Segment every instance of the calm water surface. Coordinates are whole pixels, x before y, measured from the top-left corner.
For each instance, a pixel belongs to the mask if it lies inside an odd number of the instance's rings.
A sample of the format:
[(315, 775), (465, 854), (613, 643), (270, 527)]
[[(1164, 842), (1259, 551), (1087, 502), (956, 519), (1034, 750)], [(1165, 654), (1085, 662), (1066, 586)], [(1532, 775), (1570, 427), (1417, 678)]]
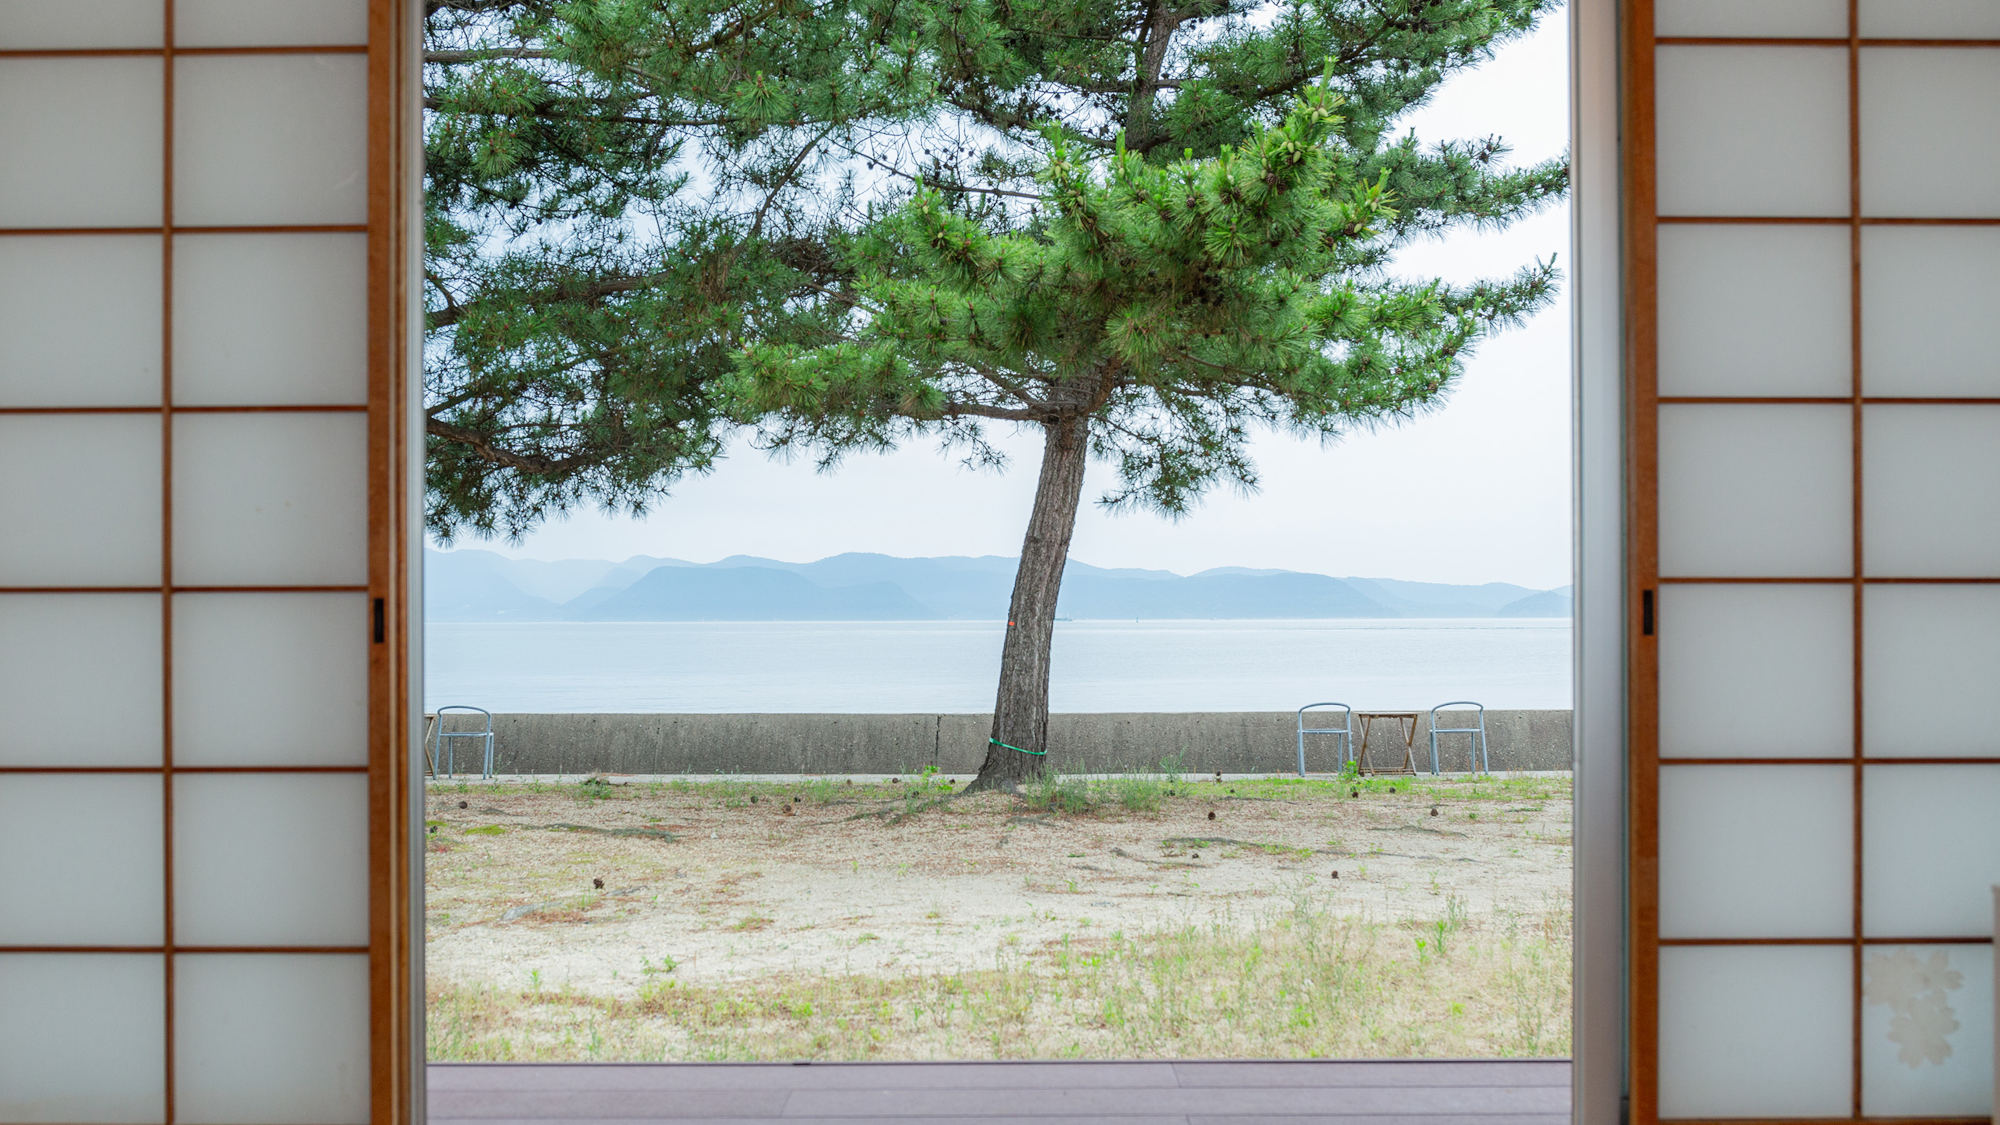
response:
[[(427, 705), (466, 703), (506, 712), (981, 712), (991, 708), (1004, 625), (981, 622), (813, 622), (805, 623), (434, 623), (425, 632)], [(1311, 701), (1338, 700), (1363, 709), (1415, 709), (1454, 699), (1473, 699), (1495, 708), (1570, 708), (1570, 622), (1566, 619), (1346, 620), (1075, 622), (1057, 625), (1051, 706), (1058, 711), (1290, 710)]]

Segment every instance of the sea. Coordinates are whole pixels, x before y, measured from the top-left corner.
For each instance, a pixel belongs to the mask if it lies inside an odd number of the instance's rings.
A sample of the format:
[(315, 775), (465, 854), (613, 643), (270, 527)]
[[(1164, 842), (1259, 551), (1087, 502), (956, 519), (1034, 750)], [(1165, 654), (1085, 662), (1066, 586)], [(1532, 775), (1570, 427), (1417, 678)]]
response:
[[(424, 629), (426, 705), (468, 704), (496, 712), (859, 713), (977, 713), (991, 710), (1005, 626), (998, 622), (510, 623), (431, 623)], [(1064, 621), (1056, 625), (1050, 705), (1055, 712), (1282, 711), (1325, 700), (1361, 710), (1421, 710), (1446, 701), (1471, 700), (1496, 709), (1567, 709), (1572, 705), (1569, 619), (1495, 619)]]

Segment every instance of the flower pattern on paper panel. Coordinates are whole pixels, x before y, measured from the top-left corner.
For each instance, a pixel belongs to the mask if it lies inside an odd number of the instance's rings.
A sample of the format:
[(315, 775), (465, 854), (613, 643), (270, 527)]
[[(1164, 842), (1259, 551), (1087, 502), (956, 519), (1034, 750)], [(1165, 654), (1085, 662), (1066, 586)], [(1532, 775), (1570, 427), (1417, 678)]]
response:
[(1963, 985), (1963, 974), (1951, 968), (1945, 951), (1933, 951), (1926, 960), (1906, 949), (1887, 954), (1874, 954), (1867, 960), (1863, 994), (1867, 1003), (1884, 1005), (1893, 1012), (1887, 1037), (1899, 1047), (1898, 1058), (1913, 1070), (1927, 1063), (1941, 1066), (1953, 1052), (1948, 1037), (1960, 1027), (1947, 995)]

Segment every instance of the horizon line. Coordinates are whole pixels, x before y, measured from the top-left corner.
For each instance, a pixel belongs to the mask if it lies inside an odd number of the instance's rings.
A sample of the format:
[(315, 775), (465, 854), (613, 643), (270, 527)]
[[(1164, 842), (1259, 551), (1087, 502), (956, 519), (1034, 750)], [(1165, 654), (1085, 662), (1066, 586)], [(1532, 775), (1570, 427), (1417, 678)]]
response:
[[(423, 551), (445, 555), (478, 551), (510, 561), (554, 565), (564, 563), (607, 563), (620, 566), (642, 559), (694, 567), (711, 567), (731, 559), (751, 559), (791, 566), (809, 566), (846, 556), (865, 556), (904, 561), (959, 560), (1017, 561), (1018, 555), (978, 555), (956, 554), (902, 556), (872, 551), (844, 551), (810, 560), (798, 561), (738, 552), (707, 561), (697, 561), (673, 556), (634, 554), (623, 559), (583, 556), (552, 558), (512, 555), (488, 545), (463, 545), (441, 546), (427, 539)], [(1510, 586), (1534, 593), (1552, 593), (1574, 588), (1574, 579), (1556, 586), (1539, 587), (1502, 579), (1489, 579), (1482, 582), (1417, 579), (1361, 575), (1337, 575), (1319, 571), (1304, 571), (1291, 568), (1229, 564), (1187, 573), (1154, 567), (1100, 565), (1072, 555), (1066, 560), (1107, 572), (1128, 571), (1161, 574), (1186, 579), (1228, 570), (1257, 571), (1328, 578), (1339, 581), (1404, 582), (1421, 585), (1471, 587), (1498, 585)]]

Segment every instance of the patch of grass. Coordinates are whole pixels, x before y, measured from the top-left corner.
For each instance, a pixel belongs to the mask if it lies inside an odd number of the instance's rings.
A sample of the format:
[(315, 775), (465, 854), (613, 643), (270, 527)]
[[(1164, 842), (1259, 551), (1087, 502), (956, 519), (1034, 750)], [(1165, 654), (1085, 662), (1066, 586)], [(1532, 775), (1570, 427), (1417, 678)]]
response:
[(782, 976), (704, 983), (649, 981), (633, 993), (612, 995), (542, 987), (520, 990), (432, 981), (428, 992), (430, 1058), (441, 1061), (1010, 1059), (1055, 1058), (1555, 1057), (1570, 1053), (1568, 913), (1474, 924), (1448, 901), (1444, 919), (1424, 926), (1426, 947), (1417, 952), (1403, 929), (1339, 916), (1310, 901), (1297, 901), (1249, 925), (1214, 922), (1137, 935), (1069, 936), (1044, 948), (1007, 950), (993, 970), (887, 977), (859, 974)]
[(1072, 815), (1090, 812), (1096, 806), (1087, 780), (1051, 770), (1033, 776), (1023, 785), (1020, 796), (1023, 803), (1030, 811)]
[(1105, 783), (1116, 803), (1127, 812), (1154, 812), (1159, 810), (1169, 789), (1170, 779), (1164, 776), (1148, 774), (1132, 774), (1114, 777)]
[(1189, 795), (1190, 784), (1184, 777), (1186, 770), (1182, 755), (1174, 754), (1163, 759), (1155, 770), (1135, 770), (1115, 776), (1102, 783), (1119, 806), (1128, 812), (1156, 812), (1167, 798)]
[(819, 805), (831, 804), (845, 797), (852, 788), (843, 784), (841, 779), (829, 777), (813, 778), (796, 788), (795, 795), (804, 797), (804, 803)]
[(753, 914), (743, 917), (726, 928), (732, 932), (754, 932), (767, 929), (775, 920), (768, 916)]
[(506, 834), (508, 830), (507, 826), (498, 824), (489, 824), (465, 829), (463, 834), (467, 835), (488, 836), (498, 836)]
[(577, 783), (576, 792), (579, 799), (588, 802), (612, 799), (617, 796), (617, 788), (606, 778), (600, 775), (592, 775)]
[(843, 776), (813, 777), (798, 781), (747, 781), (718, 775), (714, 780), (675, 779), (647, 783), (644, 793), (651, 797), (697, 798), (701, 804), (730, 809), (791, 803), (796, 796), (801, 804), (824, 805), (848, 804), (904, 798), (908, 790), (908, 783), (858, 782)]
[(1222, 783), (1200, 782), (1203, 795), (1213, 796), (1219, 791), (1227, 795), (1252, 799), (1293, 800), (1333, 797), (1346, 799), (1351, 791), (1359, 790), (1363, 796), (1410, 796), (1432, 801), (1447, 799), (1458, 801), (1502, 801), (1545, 800), (1567, 796), (1567, 782), (1544, 777), (1505, 778), (1486, 775), (1433, 777), (1429, 775), (1359, 776), (1350, 771), (1339, 776), (1298, 778), (1292, 775), (1234, 779)]
[(1068, 815), (1119, 810), (1129, 813), (1157, 813), (1169, 798), (1192, 796), (1192, 784), (1182, 779), (1183, 770), (1178, 755), (1162, 761), (1156, 769), (1144, 768), (1122, 771), (1106, 777), (1087, 778), (1050, 771), (1030, 779), (1023, 787), (1021, 797), (1031, 811)]
[(1455, 895), (1447, 895), (1445, 916), (1421, 928), (1415, 943), (1418, 958), (1420, 962), (1434, 956), (1440, 958), (1448, 957), (1455, 942), (1455, 935), (1466, 927), (1467, 919), (1466, 903), (1462, 897)]
[(641, 985), (638, 992), (638, 1001), (643, 1005), (664, 1005), (667, 1001), (667, 994), (679, 986), (676, 981), (646, 980)]

